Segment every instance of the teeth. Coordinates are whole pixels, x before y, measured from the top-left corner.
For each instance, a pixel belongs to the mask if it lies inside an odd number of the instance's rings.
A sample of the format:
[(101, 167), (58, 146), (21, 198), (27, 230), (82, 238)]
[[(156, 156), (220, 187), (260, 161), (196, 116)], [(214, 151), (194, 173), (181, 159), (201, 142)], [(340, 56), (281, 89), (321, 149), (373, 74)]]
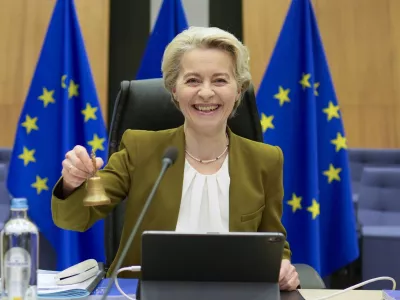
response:
[(203, 106), (199, 106), (195, 105), (195, 107), (197, 110), (204, 111), (212, 111), (217, 109), (218, 107), (218, 105)]

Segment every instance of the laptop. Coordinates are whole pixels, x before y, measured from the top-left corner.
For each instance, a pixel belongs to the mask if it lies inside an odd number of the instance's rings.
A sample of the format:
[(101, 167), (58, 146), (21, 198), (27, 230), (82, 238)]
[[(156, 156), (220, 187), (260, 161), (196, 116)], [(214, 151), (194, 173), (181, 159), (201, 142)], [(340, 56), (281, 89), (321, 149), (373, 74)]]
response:
[(280, 299), (279, 283), (279, 275), (285, 239), (284, 235), (280, 233), (252, 232), (216, 233), (189, 233), (162, 231), (145, 231), (142, 235), (142, 256), (140, 292), (140, 300), (147, 300), (159, 299), (168, 300), (179, 300), (183, 299), (198, 300), (203, 299), (212, 300), (216, 299), (221, 300), (275, 300)]

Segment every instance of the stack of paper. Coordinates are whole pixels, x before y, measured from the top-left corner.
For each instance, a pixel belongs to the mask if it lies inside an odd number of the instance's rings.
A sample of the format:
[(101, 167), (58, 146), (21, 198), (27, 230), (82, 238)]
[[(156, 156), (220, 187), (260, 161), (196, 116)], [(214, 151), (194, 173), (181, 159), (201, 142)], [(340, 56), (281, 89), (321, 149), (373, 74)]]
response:
[(96, 276), (90, 278), (82, 282), (77, 284), (63, 285), (57, 285), (55, 278), (55, 275), (60, 272), (56, 271), (52, 271), (38, 270), (38, 298), (47, 299), (73, 299), (87, 297), (95, 288), (104, 276), (104, 270), (99, 270)]

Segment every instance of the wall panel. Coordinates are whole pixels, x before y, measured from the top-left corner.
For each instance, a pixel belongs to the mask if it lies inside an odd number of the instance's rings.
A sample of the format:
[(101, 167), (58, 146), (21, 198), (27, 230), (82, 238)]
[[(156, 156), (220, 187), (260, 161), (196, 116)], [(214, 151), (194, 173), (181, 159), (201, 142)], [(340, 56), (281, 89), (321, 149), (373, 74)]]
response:
[[(20, 113), (27, 94), (51, 15), (56, 1), (46, 0), (14, 0), (12, 1), (0, 1), (0, 126), (0, 147), (9, 147), (13, 145), (15, 132)], [(106, 116), (107, 71), (108, 67), (108, 35), (109, 13), (109, 0), (75, 0), (77, 11), (86, 47), (102, 108), (103, 115)]]
[[(364, 147), (389, 148), (400, 147), (400, 89), (398, 85), (400, 78), (400, 2), (396, 0), (337, 0), (333, 1), (319, 0), (313, 0), (313, 4), (331, 72), (343, 117), (349, 147)], [(290, 0), (253, 0), (243, 2), (244, 41), (251, 51), (251, 65), (254, 84), (258, 88), (274, 47), (290, 4)]]

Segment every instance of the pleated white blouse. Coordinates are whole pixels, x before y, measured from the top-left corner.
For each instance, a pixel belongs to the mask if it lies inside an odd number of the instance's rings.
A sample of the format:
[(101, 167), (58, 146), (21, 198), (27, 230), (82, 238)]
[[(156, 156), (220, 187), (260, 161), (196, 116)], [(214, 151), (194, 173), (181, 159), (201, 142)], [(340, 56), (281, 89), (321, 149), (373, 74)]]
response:
[(229, 232), (229, 192), (230, 180), (228, 164), (228, 155), (222, 165), (217, 172), (211, 175), (205, 175), (200, 173), (193, 168), (187, 160), (185, 162), (182, 196), (176, 231), (181, 232), (206, 233), (207, 232)]

